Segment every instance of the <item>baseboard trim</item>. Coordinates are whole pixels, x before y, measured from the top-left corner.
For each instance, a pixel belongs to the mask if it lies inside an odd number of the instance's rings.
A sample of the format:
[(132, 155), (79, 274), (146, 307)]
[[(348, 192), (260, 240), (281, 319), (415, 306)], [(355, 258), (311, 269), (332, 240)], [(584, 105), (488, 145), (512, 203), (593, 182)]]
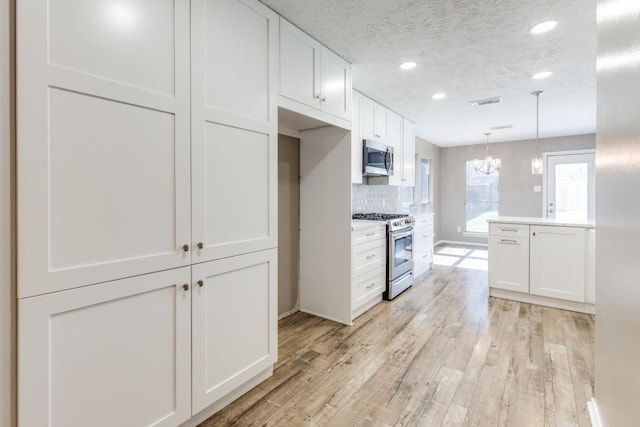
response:
[(299, 306), (299, 304), (296, 304), (292, 309), (286, 312), (282, 313), (278, 316), (278, 320), (281, 320), (294, 314), (300, 311)]
[(583, 303), (541, 296), (525, 293), (490, 287), (489, 294), (492, 297), (539, 305), (565, 310), (578, 312), (595, 315), (595, 304)]
[(443, 240), (439, 240), (434, 246), (442, 245), (445, 244), (466, 245), (471, 246), (488, 247), (488, 243), (483, 243), (467, 242), (457, 241)]
[(593, 427), (603, 427), (598, 408), (594, 397), (591, 400), (587, 402), (587, 407), (592, 426)]

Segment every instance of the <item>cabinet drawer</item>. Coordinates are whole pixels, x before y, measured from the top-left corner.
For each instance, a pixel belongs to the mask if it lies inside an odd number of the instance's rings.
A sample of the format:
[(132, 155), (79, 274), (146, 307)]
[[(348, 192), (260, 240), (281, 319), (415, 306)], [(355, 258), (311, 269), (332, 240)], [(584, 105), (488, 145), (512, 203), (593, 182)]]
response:
[(519, 224), (495, 223), (490, 223), (490, 235), (494, 236), (517, 237), (529, 237), (529, 225)]
[(352, 280), (352, 292), (353, 308), (355, 309), (365, 302), (371, 297), (384, 292), (386, 285), (386, 271), (385, 266), (380, 266)]
[(414, 263), (416, 266), (424, 264), (431, 264), (433, 257), (433, 247), (416, 248), (414, 259)]
[(352, 245), (358, 245), (364, 243), (386, 238), (386, 225), (375, 225), (371, 227), (361, 228), (357, 228), (352, 231)]
[(386, 266), (386, 240), (378, 240), (358, 245), (352, 247), (352, 277), (357, 277), (379, 266)]
[(414, 226), (416, 229), (419, 228), (423, 227), (432, 226), (433, 224), (433, 214), (426, 214), (428, 215), (423, 215), (415, 216), (415, 222)]

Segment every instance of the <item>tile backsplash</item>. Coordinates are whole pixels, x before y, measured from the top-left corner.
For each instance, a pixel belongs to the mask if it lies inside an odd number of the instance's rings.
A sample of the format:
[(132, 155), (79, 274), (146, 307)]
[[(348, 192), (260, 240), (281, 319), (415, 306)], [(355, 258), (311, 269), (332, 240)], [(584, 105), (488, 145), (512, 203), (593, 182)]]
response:
[(399, 186), (377, 185), (372, 185), (352, 184), (352, 207), (353, 213), (409, 213), (411, 208), (410, 204), (403, 200), (403, 187)]

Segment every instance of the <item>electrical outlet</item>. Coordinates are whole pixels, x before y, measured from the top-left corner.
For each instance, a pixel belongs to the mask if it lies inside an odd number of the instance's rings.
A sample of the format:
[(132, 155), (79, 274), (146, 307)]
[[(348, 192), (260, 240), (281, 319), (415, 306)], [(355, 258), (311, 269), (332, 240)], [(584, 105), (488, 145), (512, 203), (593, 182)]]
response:
[(457, 227), (457, 232), (460, 232), (458, 233), (462, 232), (462, 227), (460, 226)]
[(541, 186), (533, 186), (533, 192), (540, 193), (542, 189)]

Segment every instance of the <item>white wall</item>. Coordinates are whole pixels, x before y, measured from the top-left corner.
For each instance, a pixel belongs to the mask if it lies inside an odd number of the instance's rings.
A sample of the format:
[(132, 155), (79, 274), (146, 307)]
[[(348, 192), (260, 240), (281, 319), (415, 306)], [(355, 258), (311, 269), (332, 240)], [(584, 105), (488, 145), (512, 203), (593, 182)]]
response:
[(12, 264), (11, 189), (12, 174), (11, 169), (11, 136), (12, 132), (11, 119), (11, 53), (12, 27), (11, 16), (12, 8), (10, 0), (0, 0), (0, 426), (11, 426), (14, 403), (11, 398), (13, 381), (11, 368), (13, 355), (12, 344), (13, 305), (12, 294)]
[(640, 422), (640, 409), (638, 394), (640, 379), (640, 264), (638, 245), (640, 241), (640, 115), (640, 3), (633, 1), (598, 0), (598, 104), (596, 162), (596, 216), (597, 220), (596, 263), (596, 308), (595, 397), (604, 427), (635, 426)]

